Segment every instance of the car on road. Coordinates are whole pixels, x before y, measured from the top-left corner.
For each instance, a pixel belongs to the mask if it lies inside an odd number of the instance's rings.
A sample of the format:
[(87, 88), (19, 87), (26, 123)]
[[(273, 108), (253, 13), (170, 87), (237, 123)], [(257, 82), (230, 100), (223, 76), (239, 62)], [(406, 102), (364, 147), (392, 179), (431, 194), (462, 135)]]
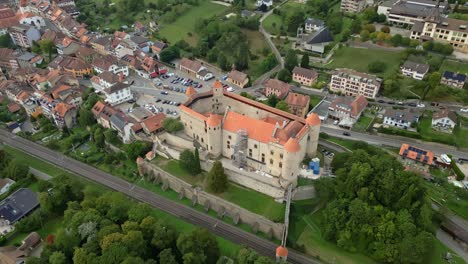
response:
[(395, 105), (395, 102), (391, 101), (389, 101), (388, 104), (393, 105)]
[(397, 102), (398, 105), (403, 105), (405, 104), (401, 101)]
[(198, 84), (197, 88), (202, 88), (204, 86), (202, 84)]
[(346, 132), (341, 133), (346, 136), (351, 136), (350, 132), (344, 131)]
[(234, 88), (230, 87), (229, 86), (226, 90), (230, 92), (233, 92), (234, 90)]
[(387, 103), (383, 100), (379, 100), (376, 102), (381, 103)]
[(167, 95), (170, 94), (166, 91), (161, 91), (160, 94), (163, 95)]
[(425, 106), (425, 104), (421, 103), (417, 104), (417, 107), (422, 108), (426, 107)]
[(132, 99), (131, 99), (126, 102), (132, 104), (136, 102), (136, 100)]
[(460, 112), (468, 113), (468, 108), (462, 108), (461, 110), (460, 108)]
[(408, 103), (408, 106), (415, 107), (418, 105), (415, 103)]
[(156, 101), (157, 103), (162, 101), (160, 98), (156, 99), (155, 103)]

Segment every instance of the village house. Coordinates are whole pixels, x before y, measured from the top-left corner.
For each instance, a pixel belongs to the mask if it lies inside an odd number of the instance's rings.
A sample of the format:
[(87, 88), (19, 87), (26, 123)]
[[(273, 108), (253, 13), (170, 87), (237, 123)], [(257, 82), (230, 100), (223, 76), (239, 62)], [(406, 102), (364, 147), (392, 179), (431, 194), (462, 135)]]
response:
[(0, 68), (7, 69), (11, 70), (19, 68), (19, 64), (18, 63), (17, 58), (19, 54), (17, 51), (7, 48), (0, 48)]
[(363, 95), (359, 95), (355, 98), (349, 97), (336, 97), (331, 103), (328, 109), (328, 115), (331, 119), (339, 121), (338, 125), (342, 127), (351, 128), (357, 121), (361, 115), (368, 105), (368, 101), (366, 99)]
[(407, 60), (400, 68), (403, 75), (410, 77), (417, 80), (423, 80), (423, 79), (428, 72), (430, 67), (426, 64), (422, 64), (414, 62)]
[(420, 114), (412, 109), (397, 110), (389, 108), (388, 110), (387, 108), (384, 115), (383, 124), (386, 125), (402, 129), (408, 129), (410, 128), (412, 124), (416, 124), (419, 120)]
[(451, 72), (449, 71), (445, 71), (442, 76), (440, 83), (448, 86), (456, 88), (463, 89), (467, 79), (467, 76), (464, 74)]
[(318, 73), (314, 70), (306, 69), (301, 67), (295, 66), (292, 72), (293, 76), (292, 75), (293, 81), (294, 81), (302, 85), (311, 86), (316, 82), (318, 77)]
[(40, 235), (36, 232), (32, 232), (22, 240), (21, 245), (18, 247), (12, 246), (8, 246), (0, 247), (0, 263), (5, 264), (17, 264), (26, 263), (27, 259), (31, 256), (36, 255), (40, 255), (40, 251), (44, 248), (40, 246), (42, 242)]
[(14, 10), (9, 7), (5, 6), (1, 6), (0, 9), (0, 36), (3, 35), (8, 34), (8, 28), (19, 24), (19, 21), (16, 15)]
[(111, 55), (105, 55), (107, 56), (102, 56), (95, 58), (91, 64), (93, 68), (97, 73), (101, 73), (105, 71), (108, 71), (112, 73), (117, 75), (122, 74), (127, 78), (129, 74), (129, 70), (128, 65), (120, 61), (115, 57)]
[(152, 42), (151, 48), (152, 52), (158, 56), (159, 59), (159, 55), (164, 49), (168, 47), (169, 46), (165, 43), (161, 41), (157, 40), (156, 40)]
[(308, 112), (309, 106), (310, 98), (308, 95), (304, 95), (296, 93), (290, 92), (285, 100), (289, 107), (289, 109), (291, 113), (300, 117), (304, 118)]
[(276, 79), (270, 79), (264, 84), (265, 90), (265, 95), (268, 97), (272, 95), (276, 95), (279, 99), (284, 99), (289, 92), (292, 86), (286, 83)]
[(363, 95), (367, 98), (375, 98), (379, 91), (382, 81), (381, 79), (374, 75), (369, 74), (356, 71), (351, 69), (342, 68), (340, 69), (336, 69), (332, 74), (330, 85), (330, 90), (334, 92), (338, 92), (342, 93), (347, 96), (352, 96)]
[(46, 26), (44, 19), (40, 16), (31, 12), (27, 12), (20, 14), (18, 18), (19, 23), (23, 25), (27, 25), (32, 26), (39, 30)]
[(97, 57), (98, 53), (91, 48), (83, 46), (80, 46), (75, 55), (76, 57), (80, 58), (89, 64), (90, 63)]
[(64, 37), (60, 43), (56, 44), (57, 49), (57, 53), (60, 55), (63, 55), (68, 56), (76, 54), (77, 52), (80, 48), (80, 43), (76, 41), (69, 37)]
[(248, 76), (244, 73), (233, 69), (229, 73), (226, 81), (232, 84), (241, 88), (243, 88), (248, 84), (249, 80)]
[(7, 192), (8, 192), (10, 188), (14, 183), (15, 185), (15, 181), (9, 178), (1, 178), (0, 181), (0, 195), (2, 195)]
[(63, 70), (63, 71), (72, 75), (73, 77), (78, 78), (83, 78), (92, 74), (92, 69), (91, 65), (87, 63), (83, 60), (79, 58), (66, 56), (59, 56), (53, 60), (48, 66), (50, 70), (57, 69)]
[(105, 101), (111, 105), (114, 106), (130, 100), (133, 99), (133, 95), (130, 89), (130, 85), (125, 83), (119, 82), (109, 87), (104, 89), (103, 92), (104, 93), (106, 97)]
[(457, 124), (457, 116), (454, 112), (444, 108), (438, 111), (433, 113), (432, 118), (432, 127), (439, 130), (443, 130), (452, 132), (452, 131), (455, 127)]
[(297, 30), (297, 35), (296, 46), (303, 50), (321, 54), (323, 54), (327, 45), (333, 42), (333, 38), (331, 33), (328, 27), (324, 26), (315, 31), (309, 32), (311, 33), (304, 32), (304, 29), (301, 25)]
[(38, 194), (28, 188), (20, 188), (14, 192), (0, 202), (0, 218), (9, 222), (9, 224), (14, 224), (28, 215), (37, 208), (39, 207), (39, 203)]
[(183, 58), (179, 63), (179, 70), (188, 74), (193, 77), (196, 77), (199, 72), (206, 69), (199, 61), (187, 59), (188, 58)]
[(129, 122), (127, 117), (124, 113), (120, 112), (115, 112), (110, 118), (110, 123), (111, 129), (115, 130), (122, 141), (122, 142), (126, 144), (130, 143), (135, 140), (134, 139), (132, 128), (134, 124), (130, 122)]
[(75, 106), (61, 102), (59, 102), (54, 107), (52, 112), (53, 120), (55, 124), (58, 128), (62, 128), (65, 127), (69, 129), (71, 129), (76, 123), (77, 109)]
[(411, 146), (407, 144), (402, 144), (401, 148), (400, 149), (399, 154), (403, 159), (407, 159), (412, 160), (415, 162), (421, 163), (425, 165), (433, 165), (434, 161), (434, 154), (433, 152), (417, 148), (418, 147)]
[(321, 28), (325, 27), (325, 25), (324, 21), (319, 19), (313, 18), (308, 18), (305, 20), (304, 27), (304, 28), (307, 33), (311, 33), (311, 32), (320, 30)]
[(116, 109), (100, 101), (99, 101), (93, 106), (92, 111), (97, 121), (97, 123), (104, 127), (106, 129), (111, 127), (110, 120), (111, 116), (118, 112)]

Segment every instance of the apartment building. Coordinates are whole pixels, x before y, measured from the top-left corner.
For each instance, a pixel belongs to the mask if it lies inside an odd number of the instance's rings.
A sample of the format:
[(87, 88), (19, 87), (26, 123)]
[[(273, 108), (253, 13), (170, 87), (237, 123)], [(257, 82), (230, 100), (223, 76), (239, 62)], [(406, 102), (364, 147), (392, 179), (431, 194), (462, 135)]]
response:
[(365, 9), (367, 5), (366, 1), (364, 0), (342, 0), (340, 8), (341, 12), (346, 13), (359, 13)]
[(383, 79), (378, 78), (377, 76), (352, 70), (351, 69), (341, 68), (334, 71), (331, 78), (330, 86), (330, 90), (334, 92), (338, 92), (342, 93), (347, 96), (353, 96), (362, 95), (368, 98), (375, 98), (380, 88)]
[(387, 21), (393, 25), (404, 26), (411, 26), (418, 22), (420, 23), (424, 22), (426, 18), (434, 12), (434, 9), (438, 9), (439, 13), (446, 13), (448, 10), (448, 4), (443, 2), (438, 5), (436, 1), (426, 0), (389, 0), (383, 2), (379, 5), (377, 10), (378, 14), (383, 14), (387, 17)]
[(423, 41), (432, 40), (444, 43), (448, 43), (452, 45), (453, 48), (461, 52), (468, 53), (468, 22), (463, 20), (448, 18), (441, 16), (438, 8), (436, 8), (432, 14), (425, 19), (424, 23), (415, 24), (412, 28), (410, 38), (415, 39), (419, 39)]
[(23, 48), (28, 48), (32, 47), (34, 41), (40, 40), (41, 34), (35, 27), (27, 25), (17, 25), (9, 28), (9, 33), (12, 40), (14, 44)]

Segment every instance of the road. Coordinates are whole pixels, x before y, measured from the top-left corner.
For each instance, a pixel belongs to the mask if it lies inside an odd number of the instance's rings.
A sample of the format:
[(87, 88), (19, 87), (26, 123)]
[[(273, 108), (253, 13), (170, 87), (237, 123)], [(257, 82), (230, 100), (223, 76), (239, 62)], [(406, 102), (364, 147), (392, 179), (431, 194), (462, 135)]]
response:
[(333, 127), (322, 125), (320, 131), (328, 134), (331, 136), (342, 138), (350, 140), (354, 140), (363, 141), (373, 145), (382, 145), (399, 148), (401, 147), (401, 144), (406, 143), (410, 144), (419, 148), (429, 150), (433, 152), (437, 155), (444, 154), (451, 154), (455, 158), (468, 158), (468, 152), (460, 151), (453, 147), (446, 145), (436, 143), (419, 141), (414, 139), (397, 136), (387, 135), (374, 135), (363, 133), (354, 132), (350, 132), (352, 136), (344, 136), (342, 131), (349, 131)]
[[(65, 156), (61, 153), (56, 152), (38, 144), (19, 137), (4, 130), (0, 130), (0, 140), (6, 144), (76, 174), (85, 178), (103, 185), (137, 200), (148, 204), (155, 208), (159, 209), (195, 225), (205, 228), (216, 235), (227, 239), (235, 243), (245, 245), (254, 249), (261, 254), (271, 257), (275, 257), (275, 250), (278, 245), (274, 243), (242, 230), (234, 226), (230, 225), (208, 215), (176, 202), (169, 200), (143, 188), (134, 185), (122, 179)], [(303, 263), (320, 264), (321, 262), (310, 258), (293, 250), (289, 250), (288, 262), (293, 263)]]

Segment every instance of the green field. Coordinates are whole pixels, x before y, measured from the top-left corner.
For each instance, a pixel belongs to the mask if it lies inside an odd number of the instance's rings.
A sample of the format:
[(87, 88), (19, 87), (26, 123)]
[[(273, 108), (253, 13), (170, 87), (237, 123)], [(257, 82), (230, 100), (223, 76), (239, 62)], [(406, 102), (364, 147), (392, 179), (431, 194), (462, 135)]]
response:
[(449, 71), (461, 73), (468, 74), (468, 63), (465, 63), (452, 60), (448, 59), (447, 59), (445, 60), (444, 60), (441, 66), (439, 71), (442, 73), (445, 71)]
[(432, 112), (426, 111), (423, 118), (419, 121), (419, 132), (424, 140), (429, 141), (433, 141), (453, 145), (460, 147), (468, 147), (468, 140), (467, 142), (468, 134), (468, 128), (462, 129), (458, 124), (454, 129), (452, 134), (435, 131), (432, 127)]
[(352, 129), (353, 131), (366, 132), (370, 125), (373, 120), (373, 118), (369, 116), (363, 115), (362, 115), (354, 125)]
[(373, 62), (377, 60), (384, 62), (388, 65), (387, 66), (384, 72), (376, 75), (383, 76), (389, 73), (396, 71), (404, 57), (403, 52), (398, 52), (388, 51), (376, 49), (366, 49), (347, 47), (342, 47), (335, 51), (335, 52), (329, 64), (323, 65), (320, 64), (315, 66), (330, 68), (330, 69), (339, 68), (348, 68), (356, 70), (362, 72), (368, 72), (368, 65)]
[(196, 44), (196, 39), (192, 38), (188, 35), (189, 32), (195, 35), (194, 28), (195, 22), (199, 19), (206, 19), (216, 15), (222, 14), (227, 8), (226, 6), (214, 3), (210, 1), (204, 0), (203, 1), (199, 1), (199, 5), (193, 7), (187, 12), (181, 16), (174, 22), (166, 25), (162, 25), (159, 32), (159, 36), (166, 38), (170, 44), (174, 44), (178, 41), (183, 39), (192, 44)]
[[(263, 22), (263, 26), (265, 30), (266, 31), (271, 34), (273, 35), (277, 35), (280, 33), (280, 29), (282, 26), (284, 27), (281, 16), (280, 16), (276, 14), (270, 14)], [(274, 26), (273, 27), (273, 22), (276, 25)]]

